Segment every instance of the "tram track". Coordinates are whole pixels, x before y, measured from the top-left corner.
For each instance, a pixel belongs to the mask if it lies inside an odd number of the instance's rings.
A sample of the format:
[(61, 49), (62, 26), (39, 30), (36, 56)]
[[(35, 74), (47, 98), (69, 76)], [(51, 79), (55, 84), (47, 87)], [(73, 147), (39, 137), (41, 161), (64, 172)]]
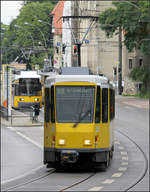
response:
[[(47, 178), (51, 175), (54, 174), (58, 174), (60, 173), (56, 172), (56, 169), (51, 169), (49, 173), (45, 173), (42, 175), (36, 178), (30, 180), (26, 182), (23, 182), (19, 184), (15, 185), (14, 186), (3, 189), (1, 190), (6, 192), (11, 191), (13, 190), (13, 191), (21, 187), (24, 187), (28, 185), (29, 184), (33, 183), (37, 181), (39, 181), (45, 178)], [(58, 190), (58, 191), (62, 192), (66, 190), (71, 189), (71, 188), (76, 186), (86, 181), (92, 177), (97, 173), (95, 172), (90, 173), (88, 176), (87, 176), (81, 179), (78, 179), (80, 180), (71, 184), (71, 185)]]
[(47, 177), (55, 172), (55, 169), (52, 169), (49, 173), (45, 173), (42, 175), (36, 178), (32, 179), (28, 180), (30, 181), (20, 183), (20, 184), (15, 185), (11, 187), (9, 187), (5, 189), (5, 188), (1, 190), (6, 192), (9, 191), (10, 191), (18, 188), (29, 184), (44, 178)]
[[(122, 190), (125, 191), (125, 192), (130, 190), (138, 184), (144, 177), (145, 176), (148, 169), (148, 160), (144, 152), (138, 144), (132, 139), (127, 135), (122, 132), (123, 131), (117, 130), (115, 131), (122, 135), (135, 145), (139, 150), (141, 152), (144, 159), (144, 168), (139, 177), (124, 189)], [(53, 177), (55, 173), (55, 176), (61, 173), (55, 169), (52, 169), (51, 171), (50, 169), (48, 173), (44, 171), (44, 173), (38, 177), (28, 180), (30, 181), (20, 183), (11, 187), (8, 187), (1, 191), (11, 191), (17, 189), (21, 187), (25, 187), (29, 184), (39, 181), (43, 179), (49, 178), (50, 174)], [(71, 188), (75, 187), (80, 184), (82, 184), (90, 179), (98, 173), (96, 172), (91, 172), (90, 174), (80, 178), (79, 179), (78, 181), (72, 181), (72, 184), (61, 189), (56, 190), (62, 192), (67, 190), (71, 190)]]
[(62, 192), (66, 190), (71, 189), (71, 188), (76, 186), (86, 181), (92, 177), (97, 173), (95, 172), (93, 173), (92, 173), (87, 177), (83, 179), (82, 180), (75, 183), (65, 188), (60, 190), (60, 192)]
[(144, 166), (144, 167), (143, 171), (137, 180), (135, 181), (131, 184), (129, 184), (131, 185), (125, 188), (127, 189), (124, 189), (125, 192), (130, 190), (134, 187), (139, 183), (140, 183), (145, 176), (148, 170), (148, 161), (147, 157), (145, 153), (139, 145), (132, 139), (127, 135), (121, 131), (119, 130), (114, 130), (124, 136), (125, 137), (129, 139), (127, 140), (130, 140), (139, 150), (141, 152), (144, 159), (144, 163), (145, 161)]

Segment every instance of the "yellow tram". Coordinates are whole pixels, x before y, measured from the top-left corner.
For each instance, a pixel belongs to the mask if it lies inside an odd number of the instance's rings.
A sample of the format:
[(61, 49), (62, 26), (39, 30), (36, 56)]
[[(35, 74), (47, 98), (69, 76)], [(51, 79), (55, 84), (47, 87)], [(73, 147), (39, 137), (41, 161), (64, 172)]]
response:
[(20, 73), (19, 75), (15, 75), (12, 86), (12, 104), (13, 108), (20, 109), (18, 108), (30, 107), (36, 105), (42, 107), (42, 96), (41, 79), (40, 75), (37, 74), (37, 71), (20, 71)]
[(65, 165), (72, 165), (80, 163), (89, 163), (97, 166), (102, 165), (106, 168), (109, 164), (111, 157), (112, 159), (114, 148), (114, 129), (113, 120), (115, 116), (115, 93), (113, 88), (108, 82), (107, 78), (96, 75), (57, 75), (52, 77), (48, 77), (45, 82), (45, 99), (44, 142), (44, 164), (47, 164), (49, 166), (55, 166), (60, 164)]

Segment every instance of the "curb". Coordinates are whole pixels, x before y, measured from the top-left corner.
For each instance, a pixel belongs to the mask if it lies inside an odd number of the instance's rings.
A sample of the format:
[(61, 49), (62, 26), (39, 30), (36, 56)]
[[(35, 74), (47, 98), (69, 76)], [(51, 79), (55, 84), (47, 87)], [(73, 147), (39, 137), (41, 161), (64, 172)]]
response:
[[(8, 121), (1, 117), (1, 125), (5, 126), (18, 127), (34, 127), (41, 126), (42, 128), (43, 124), (41, 123), (34, 124), (20, 125), (11, 125), (11, 122)], [(6, 121), (6, 122), (5, 123), (5, 121)]]

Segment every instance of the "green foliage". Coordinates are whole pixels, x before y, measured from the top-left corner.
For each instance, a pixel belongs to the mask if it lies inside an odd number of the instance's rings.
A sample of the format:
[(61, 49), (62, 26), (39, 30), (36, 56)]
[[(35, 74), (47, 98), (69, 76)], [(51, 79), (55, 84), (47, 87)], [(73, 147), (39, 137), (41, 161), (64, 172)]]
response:
[(142, 82), (143, 83), (141, 89), (141, 94), (147, 94), (147, 93), (149, 89), (149, 73), (148, 66), (140, 66), (133, 68), (133, 70), (129, 73), (129, 77), (133, 80), (138, 82)]
[[(33, 49), (33, 45), (35, 50), (37, 48), (40, 42), (41, 48), (42, 49), (48, 49), (48, 55), (49, 57), (52, 53), (51, 49), (48, 48), (53, 45), (49, 44), (53, 38), (51, 31), (50, 18), (50, 13), (54, 7), (57, 2), (44, 0), (42, 1), (25, 1), (23, 6), (20, 11), (20, 13), (17, 18), (12, 21), (5, 31), (2, 43), (3, 54), (2, 61), (4, 63), (8, 63), (13, 62), (15, 58), (21, 54), (21, 49), (27, 49), (25, 50)], [(43, 63), (44, 63), (43, 58), (46, 57), (46, 53), (34, 53), (36, 54), (32, 54), (30, 59), (31, 65), (38, 64), (42, 67)], [(24, 62), (26, 62), (25, 58), (23, 58)], [(43, 21), (41, 22), (37, 21), (39, 20)], [(27, 23), (29, 24), (24, 24)], [(46, 43), (46, 48), (45, 46)]]
[[(48, 1), (50, 1), (50, 0), (24, 0), (23, 3), (25, 5), (26, 5), (33, 2), (37, 2), (42, 3)], [(54, 5), (59, 1), (57, 0), (51, 0), (51, 3), (51, 4), (55, 4)]]
[(127, 1), (123, 2), (113, 2), (114, 8), (110, 8), (104, 11), (99, 17), (99, 22), (101, 25), (101, 29), (105, 31), (108, 38), (113, 36), (113, 35), (118, 33), (118, 27), (121, 26), (124, 33), (124, 42), (126, 46), (130, 53), (134, 48), (136, 48), (141, 49), (144, 55), (148, 55), (149, 53), (149, 47), (150, 41), (148, 40), (149, 36), (149, 30), (148, 20), (149, 22), (148, 15), (150, 6), (148, 1), (140, 1), (136, 2)]

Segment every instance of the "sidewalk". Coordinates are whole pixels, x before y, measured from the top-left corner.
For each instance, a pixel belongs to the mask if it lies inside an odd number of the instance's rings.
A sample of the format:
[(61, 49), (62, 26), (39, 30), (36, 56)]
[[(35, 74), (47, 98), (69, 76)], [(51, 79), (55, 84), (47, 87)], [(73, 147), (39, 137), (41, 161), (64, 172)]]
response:
[(25, 127), (38, 126), (43, 126), (43, 123), (39, 122), (40, 121), (35, 122), (35, 121), (33, 122), (30, 116), (23, 113), (19, 111), (12, 111), (12, 118), (9, 118), (9, 120), (4, 119), (6, 118), (1, 117), (1, 124), (5, 125), (6, 126), (16, 127), (15, 126), (21, 127)]
[(137, 98), (133, 96), (126, 96), (116, 95), (116, 102), (118, 102), (133, 106), (139, 108), (149, 109), (149, 99), (143, 99)]
[[(43, 123), (38, 121), (36, 122), (32, 122), (31, 118), (23, 113), (18, 111), (14, 111), (16, 112), (13, 112), (13, 116), (12, 120), (10, 119), (8, 120), (10, 121), (8, 121), (2, 117), (1, 118), (1, 124), (8, 126), (13, 126), (24, 127), (39, 126), (43, 126)], [(133, 96), (128, 96), (116, 95), (116, 102), (123, 103), (127, 105), (130, 105), (138, 108), (149, 109), (149, 99), (143, 99), (137, 98)]]

